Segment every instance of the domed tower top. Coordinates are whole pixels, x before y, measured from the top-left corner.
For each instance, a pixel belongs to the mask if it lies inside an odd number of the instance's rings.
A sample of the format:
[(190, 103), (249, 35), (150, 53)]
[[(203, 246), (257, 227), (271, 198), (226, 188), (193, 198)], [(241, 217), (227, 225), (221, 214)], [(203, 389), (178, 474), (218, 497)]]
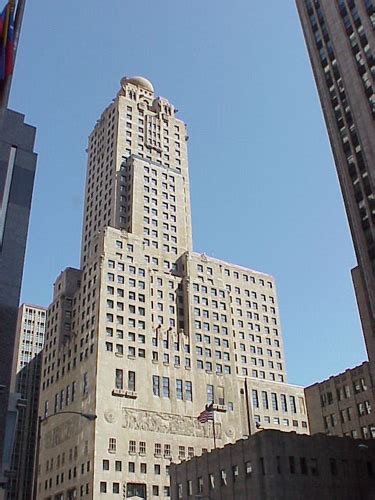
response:
[(126, 77), (122, 78), (121, 83), (123, 87), (126, 83), (130, 83), (137, 86), (142, 88), (152, 93), (154, 93), (154, 88), (151, 82), (147, 79), (143, 77), (139, 76), (136, 76), (132, 77)]

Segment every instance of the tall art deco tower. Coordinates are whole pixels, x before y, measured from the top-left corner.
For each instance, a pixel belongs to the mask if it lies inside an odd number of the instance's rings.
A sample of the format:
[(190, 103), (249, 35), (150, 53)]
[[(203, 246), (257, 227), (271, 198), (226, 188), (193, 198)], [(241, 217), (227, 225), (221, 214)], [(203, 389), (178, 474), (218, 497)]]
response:
[[(170, 462), (187, 459), (214, 447), (212, 423), (198, 423), (197, 417), (208, 403), (214, 403), (217, 445), (221, 446), (255, 432), (258, 425), (308, 433), (303, 390), (287, 384), (283, 348), (274, 279), (270, 276), (193, 252), (188, 173), (186, 125), (176, 117), (176, 110), (165, 98), (155, 97), (152, 84), (142, 77), (123, 78), (118, 95), (101, 116), (89, 138), (81, 262), (81, 270), (68, 268), (58, 278), (54, 286), (54, 298), (48, 312), (40, 404), (41, 426), (40, 452), (37, 471), (38, 499), (109, 498), (147, 498), (170, 497), (168, 470)], [(94, 422), (76, 414), (60, 412), (82, 412), (98, 416)]]
[(324, 114), (349, 223), (358, 264), (352, 273), (366, 345), (373, 376), (375, 375), (375, 120), (375, 88), (374, 84), (375, 68), (375, 2), (371, 0), (296, 0)]

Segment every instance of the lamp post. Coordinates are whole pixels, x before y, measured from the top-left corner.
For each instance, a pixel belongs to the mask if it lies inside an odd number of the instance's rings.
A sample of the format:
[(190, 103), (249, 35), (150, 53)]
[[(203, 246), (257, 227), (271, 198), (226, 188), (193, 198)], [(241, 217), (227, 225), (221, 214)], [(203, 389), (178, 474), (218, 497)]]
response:
[(32, 497), (31, 495), (32, 500), (36, 500), (37, 489), (38, 473), (38, 467), (40, 446), (41, 432), (41, 424), (49, 419), (60, 415), (69, 414), (77, 415), (86, 419), (89, 421), (93, 421), (97, 419), (97, 415), (75, 411), (63, 411), (56, 413), (44, 417), (38, 416), (37, 438), (35, 454), (34, 463), (34, 479), (32, 487)]

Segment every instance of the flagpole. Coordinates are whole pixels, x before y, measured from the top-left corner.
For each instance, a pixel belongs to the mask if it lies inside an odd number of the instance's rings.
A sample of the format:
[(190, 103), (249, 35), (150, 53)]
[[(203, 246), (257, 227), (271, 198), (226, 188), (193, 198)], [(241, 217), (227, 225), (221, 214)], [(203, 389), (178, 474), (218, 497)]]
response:
[(214, 445), (214, 449), (216, 449), (216, 438), (215, 421), (215, 411), (213, 405), (213, 403), (209, 404), (211, 405), (206, 405), (206, 411), (212, 411), (212, 417), (213, 433)]
[(216, 449), (216, 438), (215, 421), (215, 412), (213, 408), (212, 409), (212, 405), (211, 407), (213, 412), (213, 422), (212, 420), (213, 426), (213, 433), (214, 445), (214, 449)]

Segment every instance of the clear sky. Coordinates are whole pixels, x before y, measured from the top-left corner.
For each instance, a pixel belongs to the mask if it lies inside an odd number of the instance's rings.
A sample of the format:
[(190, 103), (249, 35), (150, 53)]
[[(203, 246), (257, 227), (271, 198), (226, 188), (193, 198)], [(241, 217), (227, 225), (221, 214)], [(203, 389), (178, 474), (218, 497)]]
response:
[(121, 76), (142, 75), (152, 80), (157, 94), (167, 97), (179, 110), (179, 115), (189, 126), (189, 150), (194, 249), (213, 256), (272, 274), (276, 277), (290, 383), (307, 385), (362, 362), (366, 357), (350, 273), (355, 261), (351, 239), (322, 115), (294, 1), (216, 0), (67, 0), (63, 1), (33, 0), (27, 4), (10, 105), (26, 115), (27, 122), (38, 127), (36, 149), (39, 155), (25, 266), (22, 300), (41, 305), (50, 304), (53, 281), (65, 267), (79, 264), (87, 137), (101, 112), (116, 94)]

